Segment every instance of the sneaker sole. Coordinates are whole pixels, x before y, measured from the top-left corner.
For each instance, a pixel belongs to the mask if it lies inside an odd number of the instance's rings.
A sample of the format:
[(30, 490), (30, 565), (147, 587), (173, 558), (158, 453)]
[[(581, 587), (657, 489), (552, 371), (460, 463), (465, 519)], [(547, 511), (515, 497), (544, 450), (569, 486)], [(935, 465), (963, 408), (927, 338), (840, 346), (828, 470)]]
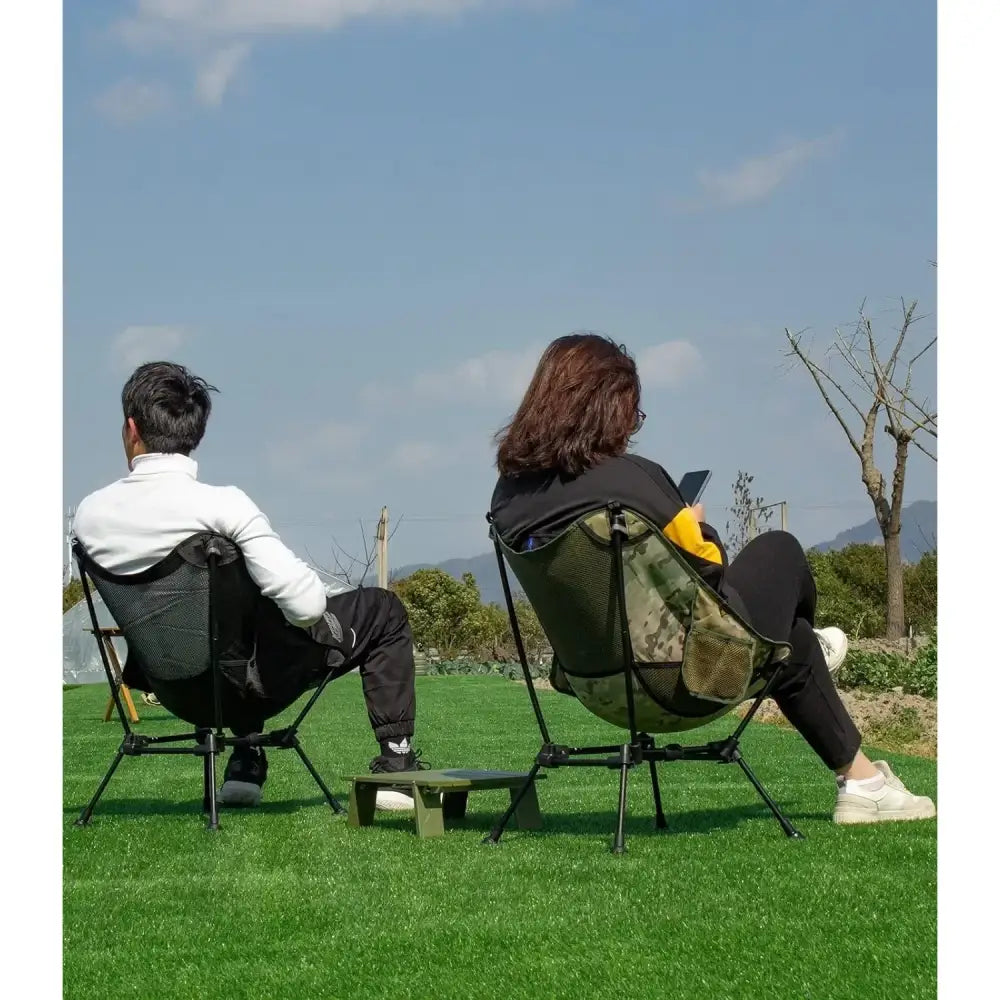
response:
[(390, 789), (377, 791), (376, 798), (376, 809), (380, 811), (390, 811), (394, 812), (414, 810), (414, 799), (408, 794)]
[(933, 802), (909, 809), (896, 811), (882, 810), (868, 810), (849, 808), (834, 811), (833, 822), (839, 825), (850, 825), (871, 824), (890, 821), (906, 821), (931, 819), (936, 816), (936, 809)]
[(218, 803), (227, 806), (253, 807), (260, 803), (262, 791), (259, 785), (248, 782), (230, 780), (224, 783), (218, 794)]

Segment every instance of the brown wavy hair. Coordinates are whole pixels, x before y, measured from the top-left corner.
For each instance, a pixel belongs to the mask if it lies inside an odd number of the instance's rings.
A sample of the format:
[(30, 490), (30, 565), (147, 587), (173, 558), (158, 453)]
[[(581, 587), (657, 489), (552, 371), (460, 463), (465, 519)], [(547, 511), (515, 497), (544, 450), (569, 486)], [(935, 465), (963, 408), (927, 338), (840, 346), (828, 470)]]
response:
[(623, 454), (641, 419), (639, 408), (641, 386), (635, 362), (624, 347), (606, 337), (590, 333), (577, 333), (555, 339), (544, 351), (528, 388), (512, 420), (496, 434), (498, 470), (502, 476), (515, 476), (531, 472), (554, 471), (575, 476), (597, 464), (602, 459)]

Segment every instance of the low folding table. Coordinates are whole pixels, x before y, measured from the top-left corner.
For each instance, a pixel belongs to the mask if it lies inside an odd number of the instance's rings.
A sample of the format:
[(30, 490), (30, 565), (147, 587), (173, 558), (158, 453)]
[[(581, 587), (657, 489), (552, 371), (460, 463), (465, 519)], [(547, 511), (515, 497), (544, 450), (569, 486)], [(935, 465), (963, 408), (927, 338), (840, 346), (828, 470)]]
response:
[[(469, 792), (509, 788), (512, 802), (529, 777), (529, 773), (488, 770), (448, 769), (343, 776), (351, 783), (348, 820), (351, 826), (363, 827), (374, 823), (376, 796), (380, 787), (389, 786), (407, 789), (414, 798), (414, 816), (417, 836), (423, 838), (444, 835), (445, 820), (460, 819), (465, 817)], [(534, 782), (546, 776), (538, 773), (518, 804), (514, 816), (520, 829), (536, 830), (541, 828), (541, 816)]]

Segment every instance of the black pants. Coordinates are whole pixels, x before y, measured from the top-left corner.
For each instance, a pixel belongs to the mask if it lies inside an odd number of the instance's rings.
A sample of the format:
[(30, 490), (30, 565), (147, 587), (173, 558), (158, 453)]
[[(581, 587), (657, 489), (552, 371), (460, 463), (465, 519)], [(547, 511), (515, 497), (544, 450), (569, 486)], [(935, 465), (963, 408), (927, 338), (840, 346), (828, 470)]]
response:
[[(395, 594), (379, 588), (363, 587), (327, 598), (327, 608), (338, 620), (343, 630), (346, 660), (337, 666), (334, 677), (340, 677), (358, 667), (371, 726), (377, 739), (382, 740), (414, 735), (415, 697), (413, 641), (406, 610)], [(248, 715), (232, 730), (239, 735), (261, 731), (265, 720), (306, 691), (320, 683), (330, 669), (330, 649), (310, 639), (303, 630), (288, 626), (274, 643), (269, 642), (266, 651), (258, 647), (257, 671), (260, 685), (271, 697), (247, 702)]]
[(792, 653), (772, 691), (774, 699), (785, 716), (829, 768), (836, 770), (850, 763), (860, 748), (860, 735), (836, 691), (821, 648), (813, 631), (817, 596), (815, 583), (801, 544), (788, 532), (769, 531), (751, 540), (733, 561), (726, 574), (726, 596), (731, 599), (735, 610), (743, 610), (754, 628), (768, 638), (791, 643)]

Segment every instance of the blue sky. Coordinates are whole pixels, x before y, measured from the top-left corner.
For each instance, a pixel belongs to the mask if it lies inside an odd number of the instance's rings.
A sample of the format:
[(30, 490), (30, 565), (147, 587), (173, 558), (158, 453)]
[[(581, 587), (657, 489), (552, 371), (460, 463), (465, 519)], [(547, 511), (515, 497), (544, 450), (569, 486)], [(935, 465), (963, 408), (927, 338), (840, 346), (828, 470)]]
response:
[[(331, 535), (354, 549), (358, 517), (373, 521), (383, 503), (404, 520), (390, 546), (393, 565), (479, 553), (488, 547), (483, 518), (494, 482), (489, 437), (511, 412), (542, 345), (580, 327), (610, 333), (638, 354), (648, 419), (635, 447), (674, 473), (708, 466), (715, 474), (705, 499), (711, 521), (723, 522), (736, 470), (748, 469), (767, 500), (789, 500), (791, 528), (809, 545), (872, 516), (851, 450), (802, 369), (785, 370), (783, 327), (812, 329), (821, 350), (866, 300), (877, 329), (892, 337), (901, 297), (918, 299), (925, 318), (913, 332), (915, 349), (936, 331), (936, 131), (935, 6), (922, 0), (861, 4), (419, 0), (146, 0), (69, 2), (65, 5), (64, 186), (65, 195), (64, 498), (67, 505), (123, 473), (118, 392), (133, 363), (164, 356), (187, 364), (222, 389), (198, 458), (204, 480), (238, 484), (254, 497), (289, 544), (327, 564)], [(917, 453), (908, 466), (907, 501), (936, 498), (935, 465)], [(936, 355), (920, 361), (919, 390), (934, 398)]]

